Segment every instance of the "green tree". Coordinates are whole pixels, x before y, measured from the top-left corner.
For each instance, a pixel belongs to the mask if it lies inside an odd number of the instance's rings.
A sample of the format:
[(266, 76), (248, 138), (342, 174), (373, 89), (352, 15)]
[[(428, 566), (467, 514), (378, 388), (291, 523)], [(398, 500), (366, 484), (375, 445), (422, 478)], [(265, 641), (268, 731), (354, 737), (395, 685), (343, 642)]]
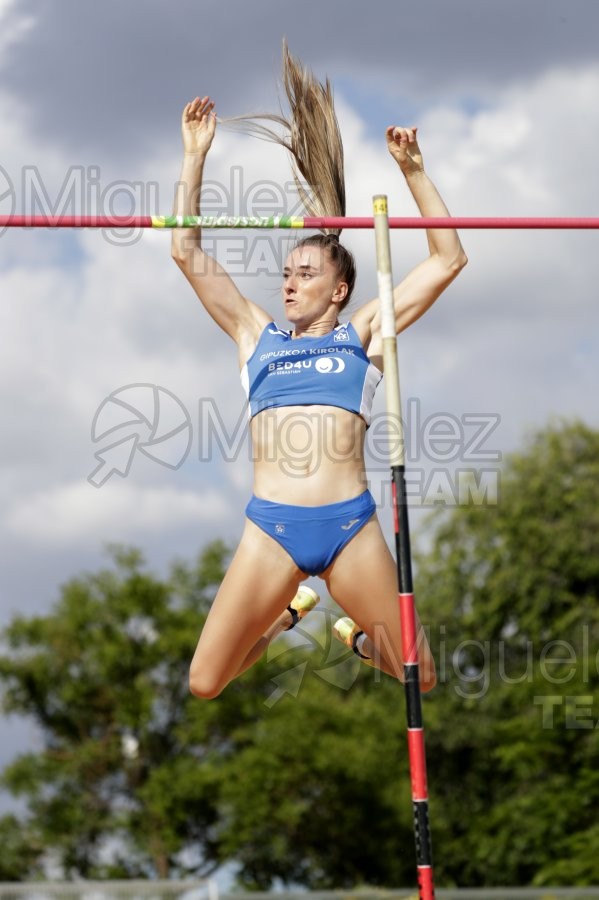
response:
[(42, 873), (41, 859), (44, 848), (37, 844), (35, 835), (31, 833), (15, 815), (9, 814), (0, 818), (0, 881), (18, 881), (39, 877)]
[(432, 778), (433, 828), (441, 883), (465, 885), (590, 884), (599, 882), (596, 811), (599, 800), (598, 660), (599, 628), (599, 434), (580, 423), (553, 425), (533, 436), (525, 450), (510, 456), (503, 467), (499, 503), (493, 507), (462, 507), (438, 516), (432, 550), (419, 561), (418, 595), (423, 618), (434, 623), (432, 637), (445, 670), (427, 710), (428, 757)]
[[(239, 863), (239, 881), (247, 888), (267, 890), (276, 878), (285, 883), (298, 883), (313, 890), (354, 887), (358, 885), (397, 886), (415, 882), (415, 864), (409, 777), (406, 757), (402, 690), (395, 681), (362, 665), (348, 650), (337, 656), (324, 637), (324, 629), (312, 651), (299, 697), (286, 696), (255, 724), (240, 726), (235, 735), (237, 750), (229, 768), (232, 777), (223, 783), (220, 835), (224, 852)], [(304, 650), (287, 650), (287, 664), (291, 672), (301, 664)], [(332, 684), (326, 676), (331, 672), (335, 676)]]
[[(430, 551), (418, 559), (417, 598), (422, 620), (429, 622), (439, 668), (439, 686), (424, 702), (436, 882), (450, 886), (586, 884), (599, 883), (596, 812), (599, 803), (597, 665), (599, 632), (599, 433), (578, 424), (551, 427), (534, 436), (527, 447), (504, 461), (499, 505), (462, 507), (437, 514), (429, 535)], [(222, 788), (228, 812), (220, 833), (229, 854), (241, 863), (241, 878), (248, 886), (268, 888), (273, 876), (317, 888), (348, 887), (363, 883), (390, 887), (414, 883), (414, 857), (408, 770), (405, 755), (405, 718), (403, 692), (388, 677), (375, 684), (373, 670), (362, 667), (352, 690), (332, 692), (318, 677), (322, 660), (312, 656), (313, 672), (299, 703), (284, 702), (254, 725), (238, 730), (237, 777)], [(245, 772), (247, 790), (237, 788)]]
[[(44, 752), (23, 754), (3, 772), (3, 785), (29, 804), (27, 826), (37, 845), (57, 853), (66, 877), (166, 877), (191, 871), (205, 875), (219, 862), (212, 834), (218, 815), (218, 781), (229, 728), (227, 705), (200, 704), (188, 693), (187, 666), (211, 601), (223, 575), (228, 551), (218, 542), (206, 548), (194, 566), (175, 564), (168, 580), (162, 581), (143, 571), (143, 561), (138, 551), (112, 548), (114, 568), (68, 581), (54, 610), (48, 616), (15, 617), (3, 634), (8, 651), (0, 660), (4, 711), (32, 717), (43, 733)], [(260, 712), (260, 697), (242, 711), (249, 719)], [(36, 874), (33, 862), (24, 857), (22, 867), (27, 874)], [(106, 862), (107, 841), (111, 846), (110, 862)]]
[[(5, 878), (18, 879), (39, 875), (39, 858), (45, 849), (58, 858), (66, 877), (165, 877), (193, 872), (205, 876), (222, 862), (237, 860), (244, 885), (269, 887), (275, 878), (332, 885), (344, 870), (343, 883), (351, 883), (361, 872), (359, 859), (366, 860), (362, 835), (369, 811), (357, 802), (357, 781), (348, 804), (347, 775), (351, 769), (360, 780), (359, 796), (392, 812), (388, 797), (377, 801), (369, 786), (378, 761), (372, 756), (368, 770), (360, 771), (367, 749), (359, 743), (362, 690), (349, 695), (306, 667), (329, 666), (330, 642), (322, 654), (312, 653), (312, 642), (293, 650), (283, 638), (279, 649), (228, 688), (217, 702), (201, 702), (190, 696), (187, 683), (188, 662), (227, 561), (226, 547), (218, 542), (205, 549), (194, 567), (176, 563), (165, 581), (146, 573), (141, 555), (133, 549), (112, 548), (113, 568), (69, 580), (49, 616), (15, 617), (3, 634), (7, 651), (0, 659), (4, 711), (33, 717), (43, 736), (44, 751), (20, 755), (2, 774), (3, 785), (27, 802), (28, 814), (22, 823), (7, 818), (2, 831), (13, 862), (4, 866)], [(342, 843), (329, 863), (322, 838), (329, 826), (343, 833), (350, 811), (354, 826), (348, 839), (353, 852), (363, 848), (350, 870), (344, 860)], [(353, 657), (349, 663), (349, 687), (361, 667)], [(301, 809), (305, 818), (286, 818), (291, 808)], [(339, 716), (331, 721), (330, 703), (339, 702)], [(381, 877), (374, 866), (360, 877)], [(352, 656), (339, 644), (332, 655)], [(410, 835), (407, 808), (403, 831)]]
[[(252, 888), (269, 888), (276, 879), (313, 886), (396, 883), (408, 880), (413, 869), (410, 803), (406, 761), (401, 752), (402, 716), (394, 716), (390, 726), (369, 681), (376, 676), (331, 637), (331, 610), (313, 623), (327, 622), (314, 638), (298, 627), (292, 644), (283, 636), (264, 660), (229, 687), (217, 701), (201, 702), (191, 697), (187, 685), (188, 661), (226, 564), (227, 551), (220, 542), (207, 547), (193, 568), (178, 562), (164, 582), (148, 574), (138, 551), (112, 548), (114, 568), (68, 581), (49, 616), (13, 619), (3, 636), (9, 651), (0, 659), (5, 711), (33, 717), (44, 735), (44, 751), (22, 755), (3, 772), (3, 784), (28, 803), (28, 815), (23, 823), (30, 851), (5, 877), (18, 879), (37, 875), (41, 850), (54, 852), (67, 877), (112, 878), (207, 874), (224, 861), (237, 863), (240, 883)], [(380, 847), (391, 848), (398, 834), (409, 852), (377, 859)], [(394, 704), (402, 692), (390, 679), (379, 686)], [(381, 763), (390, 769), (387, 778), (377, 781)]]

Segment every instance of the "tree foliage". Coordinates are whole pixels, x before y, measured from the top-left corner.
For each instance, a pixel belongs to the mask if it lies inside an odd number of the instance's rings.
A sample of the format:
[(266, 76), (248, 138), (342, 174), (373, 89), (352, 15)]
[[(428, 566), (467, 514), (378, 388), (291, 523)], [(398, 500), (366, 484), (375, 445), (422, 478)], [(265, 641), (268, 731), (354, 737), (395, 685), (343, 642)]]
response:
[[(15, 879), (38, 874), (43, 849), (55, 853), (68, 877), (141, 877), (207, 874), (222, 863), (233, 862), (245, 887), (268, 889), (278, 882), (315, 888), (347, 888), (362, 884), (392, 887), (413, 883), (415, 867), (403, 692), (396, 682), (363, 665), (329, 637), (333, 613), (319, 607), (291, 639), (281, 637), (265, 658), (214, 701), (197, 701), (187, 692), (187, 665), (228, 559), (226, 546), (216, 541), (192, 564), (176, 563), (165, 580), (151, 575), (137, 551), (112, 547), (112, 568), (69, 581), (47, 617), (16, 617), (3, 634), (6, 651), (0, 662), (5, 711), (33, 717), (43, 733), (44, 750), (19, 756), (3, 773), (3, 784), (27, 802), (27, 815), (0, 820), (0, 842), (11, 849), (0, 878)], [(590, 884), (599, 882), (596, 811), (599, 795), (597, 706), (599, 614), (599, 434), (578, 423), (549, 427), (504, 462), (499, 504), (455, 508), (434, 517), (431, 549), (418, 559), (417, 600), (438, 659), (439, 685), (424, 701), (436, 881), (442, 885)]]
[(420, 561), (419, 592), (423, 619), (434, 622), (432, 637), (447, 671), (435, 693), (428, 732), (439, 869), (446, 884), (590, 884), (599, 882), (596, 812), (599, 795), (599, 774), (595, 763), (599, 746), (597, 687), (599, 682), (599, 434), (579, 423), (550, 427), (535, 436), (525, 450), (506, 459), (502, 474), (500, 500), (496, 507), (462, 507), (438, 519), (433, 550)]
[(44, 848), (38, 844), (34, 833), (23, 827), (18, 818), (13, 813), (0, 818), (0, 881), (21, 881), (27, 878), (36, 878), (42, 875), (41, 859)]
[[(5, 711), (32, 716), (41, 730), (45, 744), (44, 752), (23, 754), (4, 771), (3, 782), (14, 794), (27, 799), (30, 826), (34, 828), (42, 845), (58, 853), (66, 876), (97, 877), (167, 876), (187, 869), (181, 854), (191, 843), (205, 851), (188, 866), (201, 872), (215, 863), (211, 833), (218, 816), (215, 768), (226, 734), (192, 699), (187, 687), (187, 664), (217, 584), (222, 580), (226, 555), (223, 544), (209, 546), (194, 567), (176, 564), (167, 583), (146, 573), (138, 551), (112, 547), (114, 568), (68, 581), (55, 608), (48, 616), (16, 617), (3, 635), (11, 651), (0, 660)], [(105, 863), (107, 838), (113, 843), (109, 863)]]

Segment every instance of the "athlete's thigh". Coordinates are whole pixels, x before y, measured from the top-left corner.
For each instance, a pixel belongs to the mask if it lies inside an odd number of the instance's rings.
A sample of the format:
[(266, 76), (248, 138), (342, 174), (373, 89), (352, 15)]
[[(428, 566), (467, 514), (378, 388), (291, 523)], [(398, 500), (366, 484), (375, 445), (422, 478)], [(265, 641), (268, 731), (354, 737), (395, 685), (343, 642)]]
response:
[[(372, 640), (376, 648), (399, 678), (403, 679), (403, 659), (398, 594), (397, 564), (386, 543), (376, 516), (369, 521), (343, 549), (325, 575), (327, 585), (332, 597)], [(428, 677), (434, 670), (434, 663), (427, 640), (418, 618), (416, 617), (418, 646), (422, 672)]]
[(235, 673), (253, 646), (291, 601), (300, 582), (306, 578), (283, 548), (251, 521), (247, 520), (242, 538), (218, 591), (200, 636), (192, 665), (201, 662), (203, 666), (208, 665), (213, 673)]
[(343, 549), (324, 576), (331, 596), (371, 639), (399, 678), (403, 676), (403, 662), (401, 648), (401, 634), (398, 603), (398, 585), (396, 564), (383, 537), (377, 518), (373, 517)]

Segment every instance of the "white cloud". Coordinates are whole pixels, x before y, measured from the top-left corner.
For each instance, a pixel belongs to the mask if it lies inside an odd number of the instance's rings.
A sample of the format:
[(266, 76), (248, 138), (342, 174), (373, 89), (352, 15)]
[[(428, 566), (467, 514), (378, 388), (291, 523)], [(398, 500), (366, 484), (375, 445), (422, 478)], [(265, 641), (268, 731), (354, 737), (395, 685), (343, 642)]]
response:
[[(594, 287), (599, 276), (596, 232), (464, 231), (461, 236), (471, 261), (466, 270), (432, 310), (399, 341), (412, 386), (440, 408), (494, 408), (504, 415), (504, 442), (511, 447), (533, 422), (540, 426), (551, 414), (580, 415), (597, 424), (597, 414), (590, 372), (598, 353), (599, 315)], [(580, 70), (557, 70), (500, 94), (496, 106), (469, 117), (454, 110), (432, 109), (420, 124), (422, 148), (429, 170), (455, 215), (593, 215), (589, 177), (594, 168), (594, 150), (599, 134), (599, 112), (588, 97), (599, 90), (599, 66)], [(394, 238), (395, 259), (415, 258), (415, 247), (421, 235)], [(568, 110), (566, 126), (556, 125), (556, 109)]]
[(111, 540), (129, 542), (132, 532), (139, 538), (159, 533), (167, 539), (169, 533), (184, 526), (194, 526), (225, 521), (228, 511), (224, 496), (215, 489), (187, 491), (164, 487), (149, 487), (119, 482), (107, 483), (98, 490), (83, 481), (55, 486), (20, 499), (15, 499), (5, 514), (5, 528), (10, 535), (23, 537), (29, 543), (76, 546), (93, 540), (99, 544), (110, 535)]
[(0, 54), (3, 55), (11, 46), (20, 42), (24, 39), (29, 31), (35, 25), (35, 18), (32, 16), (24, 16), (18, 12), (16, 0), (0, 0)]

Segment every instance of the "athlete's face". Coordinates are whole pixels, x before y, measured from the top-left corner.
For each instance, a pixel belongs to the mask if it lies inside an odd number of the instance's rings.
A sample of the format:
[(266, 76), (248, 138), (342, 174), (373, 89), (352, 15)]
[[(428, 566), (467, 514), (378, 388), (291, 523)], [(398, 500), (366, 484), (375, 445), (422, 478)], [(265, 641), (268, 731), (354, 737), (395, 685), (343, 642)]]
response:
[(336, 305), (344, 298), (346, 285), (339, 282), (335, 265), (331, 262), (325, 249), (309, 245), (296, 248), (288, 257), (284, 268), (282, 292), (287, 317), (290, 321), (299, 322), (313, 321), (325, 315), (331, 308), (331, 304)]

